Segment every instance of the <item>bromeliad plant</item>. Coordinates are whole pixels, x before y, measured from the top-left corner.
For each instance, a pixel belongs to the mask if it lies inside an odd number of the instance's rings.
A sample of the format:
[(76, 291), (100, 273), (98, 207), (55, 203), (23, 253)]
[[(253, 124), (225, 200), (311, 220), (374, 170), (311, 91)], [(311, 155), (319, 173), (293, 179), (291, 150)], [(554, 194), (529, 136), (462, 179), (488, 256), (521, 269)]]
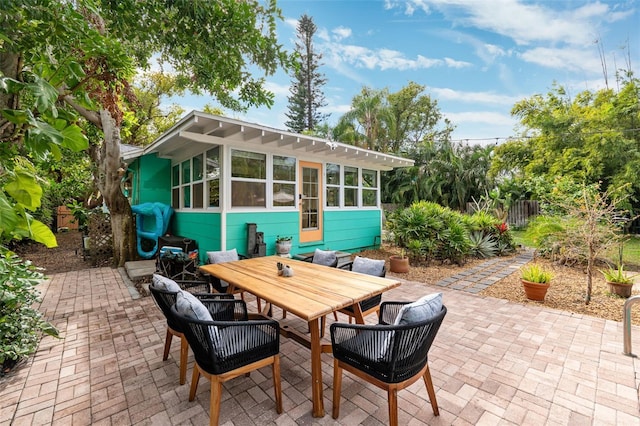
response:
[(521, 269), (521, 279), (527, 281), (535, 283), (545, 284), (550, 282), (553, 277), (553, 273), (550, 271), (537, 264), (531, 264), (526, 266)]
[(0, 377), (21, 359), (35, 352), (43, 332), (44, 334), (58, 337), (58, 332), (51, 324), (44, 320), (39, 312), (31, 306), (39, 300), (39, 293), (35, 286), (45, 277), (28, 261), (24, 261), (12, 252), (0, 246), (0, 358)]
[(624, 270), (623, 263), (617, 268), (609, 267), (609, 269), (604, 270), (600, 270), (604, 277), (607, 282), (622, 284), (633, 285), (635, 276), (640, 276), (640, 274), (628, 275)]

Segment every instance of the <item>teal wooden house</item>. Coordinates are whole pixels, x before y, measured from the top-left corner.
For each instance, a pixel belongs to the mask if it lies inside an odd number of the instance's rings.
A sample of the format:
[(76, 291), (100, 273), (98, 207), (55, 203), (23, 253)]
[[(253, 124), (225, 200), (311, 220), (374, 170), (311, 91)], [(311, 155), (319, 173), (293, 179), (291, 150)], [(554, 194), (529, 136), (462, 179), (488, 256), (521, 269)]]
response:
[(382, 171), (413, 165), (414, 161), (316, 137), (288, 132), (229, 118), (193, 111), (146, 148), (123, 149), (122, 156), (128, 167), (130, 183), (127, 188), (132, 205), (155, 202), (169, 205), (174, 209), (168, 232), (197, 241), (202, 262), (206, 251), (235, 249), (248, 256), (248, 224), (255, 224), (263, 236), (267, 255), (275, 254), (275, 241), (278, 236), (293, 236), (291, 254), (310, 252), (317, 248), (352, 252), (377, 246), (381, 243), (382, 215), (380, 200), (380, 176)]

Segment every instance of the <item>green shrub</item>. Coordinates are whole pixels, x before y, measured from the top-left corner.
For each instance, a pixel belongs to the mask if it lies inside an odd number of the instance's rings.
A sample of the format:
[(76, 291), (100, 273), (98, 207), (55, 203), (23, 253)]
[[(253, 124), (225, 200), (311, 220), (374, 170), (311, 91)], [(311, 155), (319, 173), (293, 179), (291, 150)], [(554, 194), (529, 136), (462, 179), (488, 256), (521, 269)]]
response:
[(427, 261), (434, 259), (451, 261), (459, 264), (463, 263), (467, 256), (487, 257), (497, 254), (505, 254), (514, 250), (515, 245), (510, 231), (507, 225), (499, 219), (486, 212), (478, 212), (473, 215), (467, 215), (439, 205), (433, 202), (419, 201), (406, 208), (397, 210), (389, 216), (387, 224), (389, 230), (394, 236), (395, 243), (413, 253), (413, 258), (423, 257)]
[(35, 286), (45, 277), (28, 261), (24, 261), (10, 251), (0, 247), (0, 365), (5, 366), (31, 354), (37, 349), (42, 333), (54, 336), (58, 335), (57, 330), (50, 324), (42, 319), (41, 314), (31, 306), (39, 300), (39, 293)]

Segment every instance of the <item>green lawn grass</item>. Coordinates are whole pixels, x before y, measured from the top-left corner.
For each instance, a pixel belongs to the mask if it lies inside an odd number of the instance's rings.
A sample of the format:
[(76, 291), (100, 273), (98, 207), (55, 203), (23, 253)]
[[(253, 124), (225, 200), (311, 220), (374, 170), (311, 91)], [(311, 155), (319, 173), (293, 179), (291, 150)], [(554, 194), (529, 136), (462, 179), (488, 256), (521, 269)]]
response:
[[(636, 235), (626, 241), (623, 248), (623, 264), (636, 267), (635, 269), (640, 268), (640, 236)], [(513, 236), (516, 243), (528, 247), (534, 247), (534, 244), (532, 240), (526, 238), (524, 230), (511, 230)], [(606, 256), (608, 260), (616, 264), (618, 263), (619, 249), (615, 247), (609, 250)]]

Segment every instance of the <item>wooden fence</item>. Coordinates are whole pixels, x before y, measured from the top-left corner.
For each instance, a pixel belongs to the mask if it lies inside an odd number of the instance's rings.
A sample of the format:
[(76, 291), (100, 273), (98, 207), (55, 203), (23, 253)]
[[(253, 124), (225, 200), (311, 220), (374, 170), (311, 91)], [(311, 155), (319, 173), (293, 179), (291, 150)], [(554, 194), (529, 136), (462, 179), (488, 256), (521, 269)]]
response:
[[(518, 227), (522, 227), (526, 226), (530, 218), (539, 214), (540, 212), (538, 201), (532, 200), (521, 200), (513, 203), (509, 209), (507, 217), (507, 223), (511, 226)], [(467, 213), (473, 213), (476, 206), (474, 203), (467, 203)]]

